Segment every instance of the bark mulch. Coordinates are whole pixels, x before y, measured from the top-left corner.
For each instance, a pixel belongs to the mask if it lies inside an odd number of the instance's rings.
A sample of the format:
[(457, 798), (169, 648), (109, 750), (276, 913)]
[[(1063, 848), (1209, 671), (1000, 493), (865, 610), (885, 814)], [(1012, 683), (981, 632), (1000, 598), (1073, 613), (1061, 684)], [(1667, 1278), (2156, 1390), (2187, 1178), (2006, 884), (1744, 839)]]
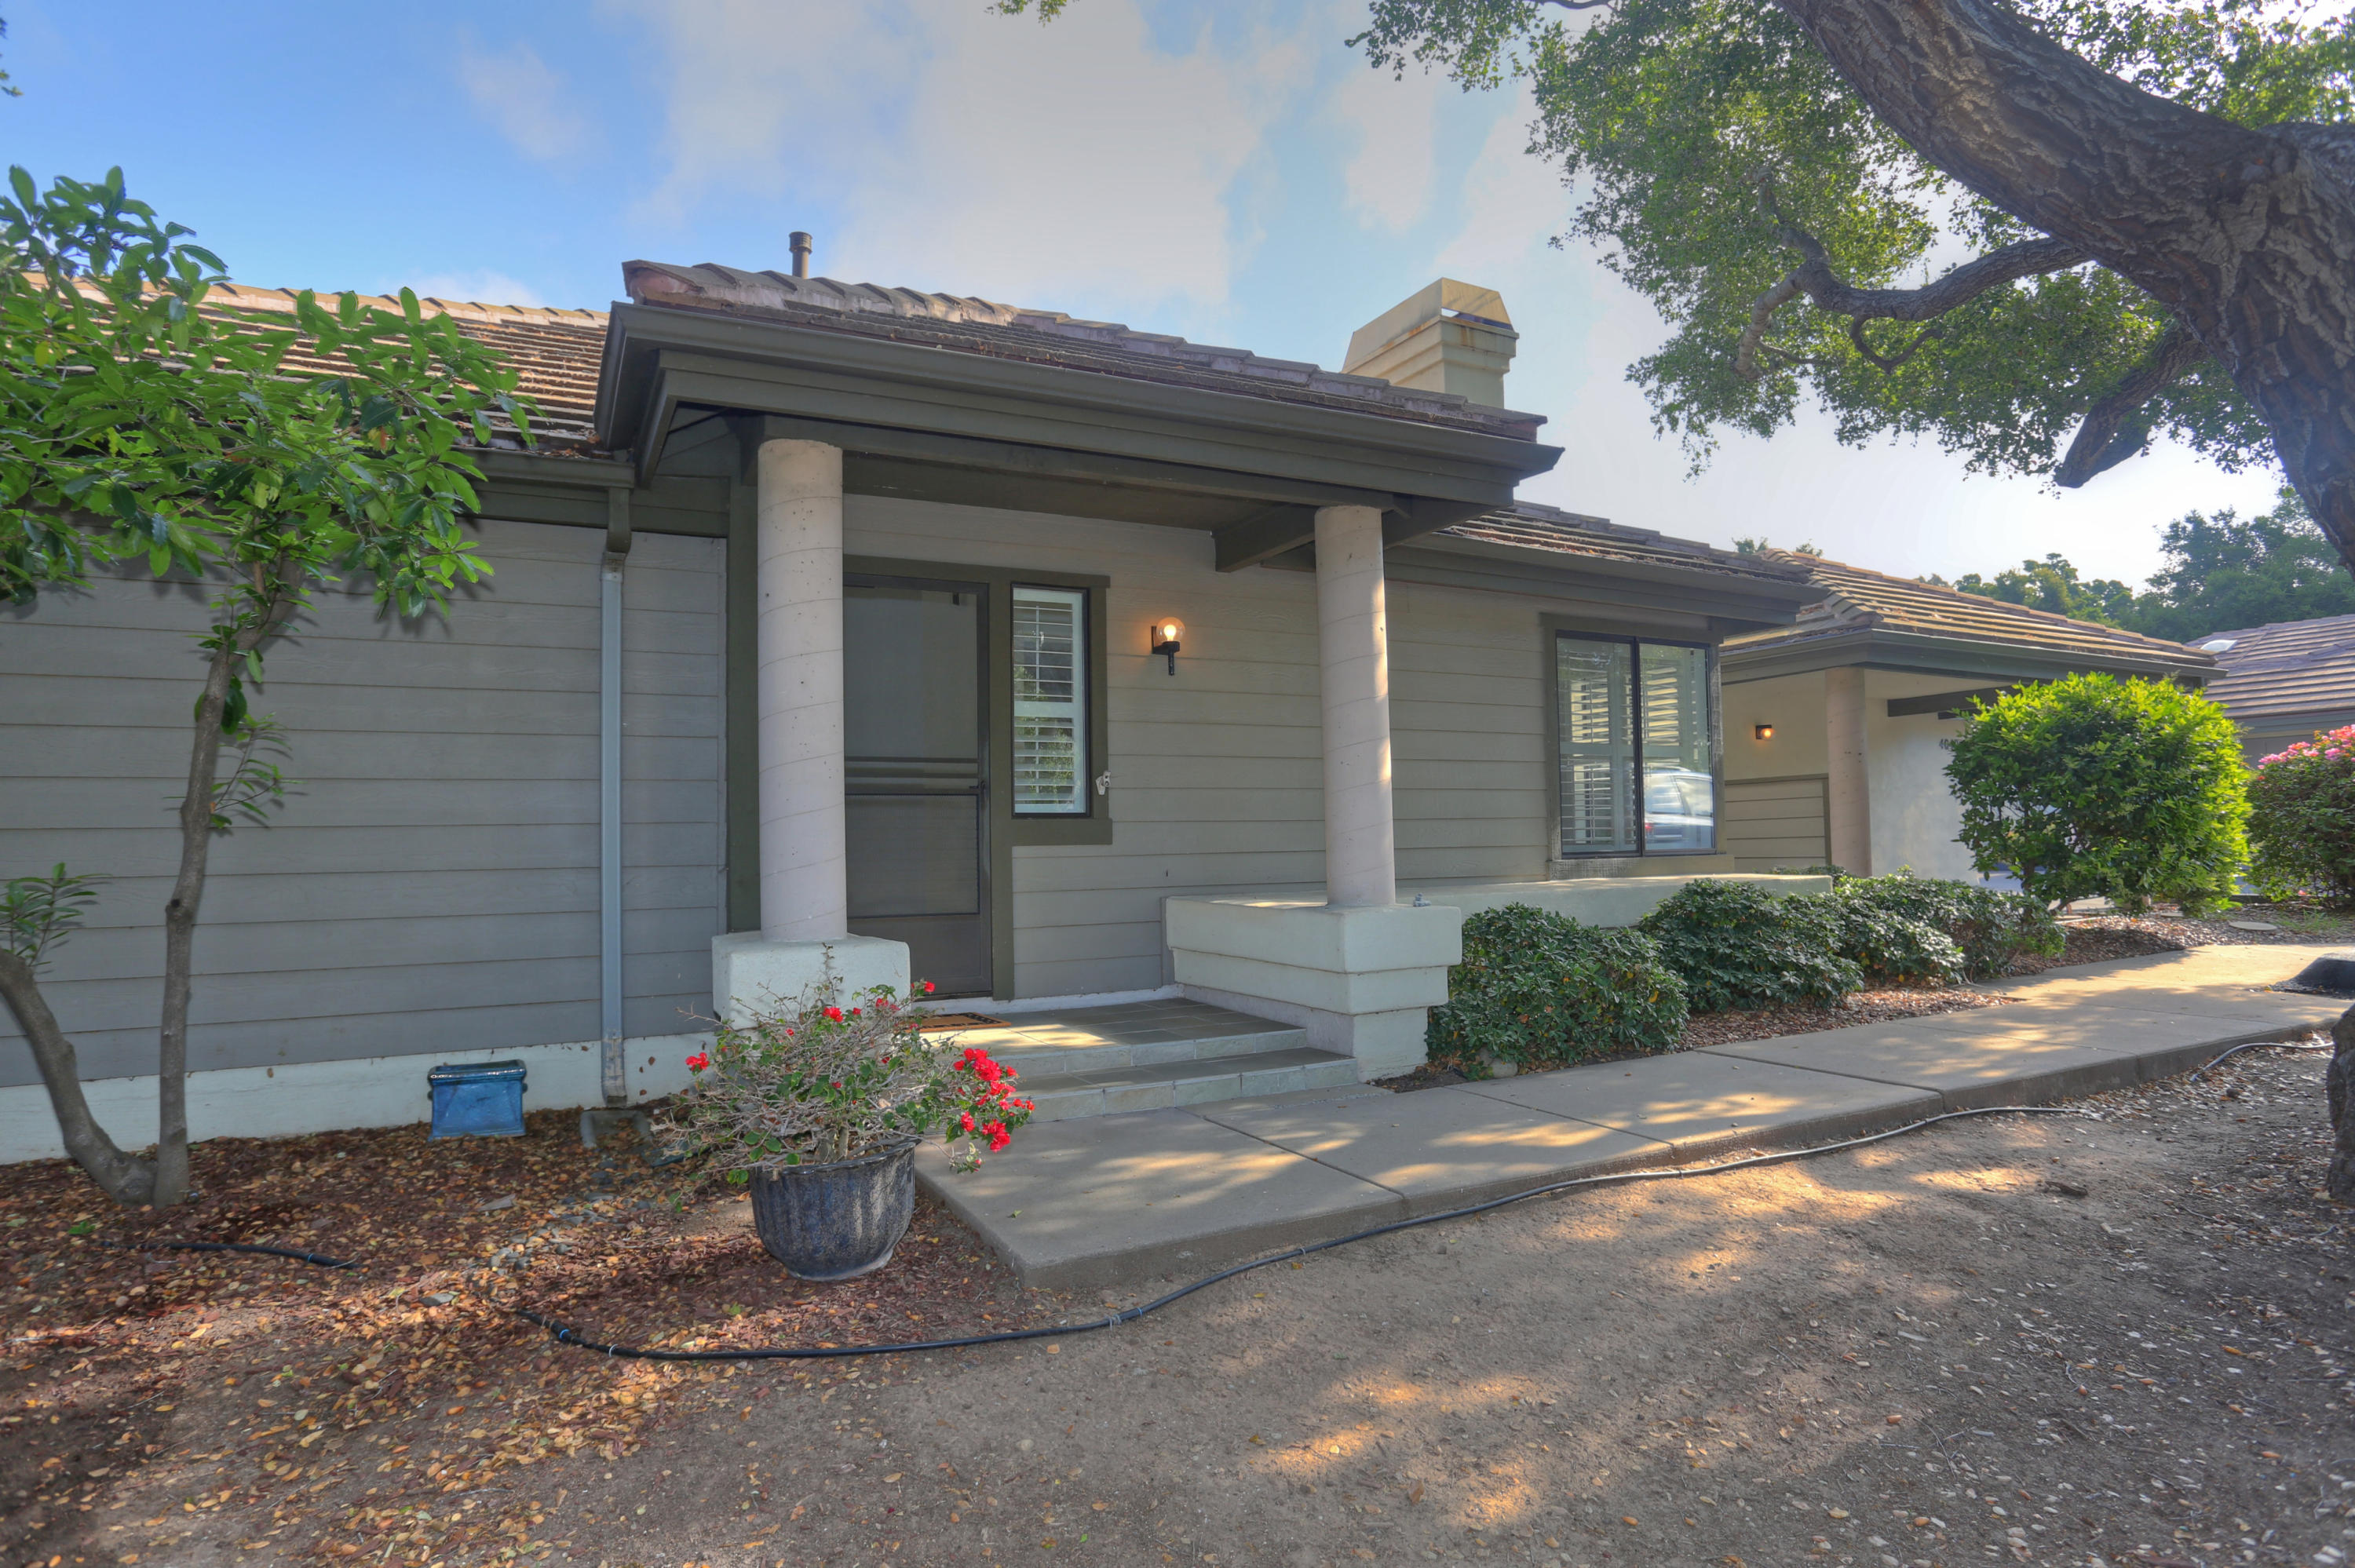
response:
[(1752, 1010), (1733, 1010), (1691, 1017), (1679, 1036), (1676, 1048), (1682, 1050), (2003, 1005), (2008, 998), (1967, 989), (1893, 987), (1859, 991), (1833, 1005), (1784, 1004)]
[[(2108, 912), (2063, 916), (2065, 950), (2055, 959), (2026, 959), (2014, 966), (2014, 975), (2036, 974), (2052, 969), (2213, 945), (2264, 945), (2288, 943), (2355, 942), (2355, 915), (2335, 913), (2307, 905), (2246, 905), (2212, 916), (2191, 918), (2169, 906), (2159, 906), (2145, 916), (2131, 916)], [(2249, 926), (2271, 926), (2271, 930), (2244, 929)]]
[[(975, 1236), (925, 1200), (891, 1267), (868, 1279), (825, 1287), (790, 1279), (752, 1237), (744, 1196), (690, 1165), (652, 1170), (628, 1148), (582, 1149), (570, 1113), (532, 1115), (524, 1139), (429, 1141), (421, 1126), (274, 1140), (216, 1139), (195, 1147), (196, 1199), (165, 1213), (118, 1211), (65, 1160), (13, 1166), (0, 1198), (0, 1542), (5, 1560), (48, 1561), (45, 1541), (97, 1535), (122, 1563), (165, 1563), (195, 1514), (231, 1517), (249, 1550), (383, 1564), (475, 1562), (572, 1547), (540, 1531), (550, 1502), (535, 1496), (528, 1467), (559, 1456), (593, 1454), (613, 1462), (641, 1447), (651, 1425), (723, 1400), (734, 1367), (629, 1362), (561, 1346), (508, 1309), (526, 1304), (595, 1339), (696, 1350), (744, 1345), (844, 1345), (1028, 1326), (1065, 1314), (1060, 1298), (1020, 1289)], [(175, 1240), (260, 1243), (356, 1261), (339, 1271), (271, 1257), (164, 1250)], [(786, 1375), (820, 1390), (877, 1375), (855, 1361), (822, 1361)]]

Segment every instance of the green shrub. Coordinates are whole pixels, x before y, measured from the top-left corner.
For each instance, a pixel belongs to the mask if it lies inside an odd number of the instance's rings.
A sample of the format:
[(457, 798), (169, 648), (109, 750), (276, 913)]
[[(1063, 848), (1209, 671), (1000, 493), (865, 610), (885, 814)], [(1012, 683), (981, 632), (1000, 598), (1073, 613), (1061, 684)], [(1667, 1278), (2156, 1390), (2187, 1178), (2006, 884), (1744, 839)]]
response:
[(2003, 976), (2023, 954), (2059, 955), (2063, 935), (2046, 906), (2023, 896), (1954, 880), (1920, 878), (1906, 870), (1886, 876), (1844, 879), (1830, 896), (1846, 920), (1842, 950), (1876, 980), (1945, 983), (1963, 979), (1986, 980)]
[(1496, 1056), (1527, 1068), (1556, 1067), (1597, 1055), (1670, 1051), (1688, 1017), (1684, 989), (1652, 941), (1634, 930), (1594, 927), (1523, 904), (1470, 916), (1464, 927), (1465, 960), (1451, 972), (1449, 1002), (1430, 1012), (1426, 1048), (1431, 1060), (1476, 1076), (1486, 1074), (1486, 1058)]
[(2017, 690), (1977, 710), (1954, 741), (1946, 771), (1962, 808), (1961, 838), (1982, 873), (2009, 867), (2030, 896), (2049, 906), (2103, 895), (2127, 912), (2141, 912), (2156, 900), (2174, 900), (2193, 911), (2223, 902), (2246, 855), (2244, 771), (2235, 731), (2220, 705), (2166, 683), (2084, 674)]
[(2270, 897), (2281, 898), (2306, 891), (2338, 910), (2355, 907), (2355, 725), (2316, 736), (2261, 759), (2246, 789), (2252, 809), (2248, 830), (2254, 845), (2251, 877)]
[(1683, 981), (1688, 1003), (1696, 1013), (1783, 1003), (1827, 1003), (1862, 988), (1865, 975), (1857, 962), (1844, 955), (1845, 919), (1830, 897), (1774, 895), (1754, 884), (1696, 878), (1658, 906), (1636, 927), (1657, 942), (1662, 958)]

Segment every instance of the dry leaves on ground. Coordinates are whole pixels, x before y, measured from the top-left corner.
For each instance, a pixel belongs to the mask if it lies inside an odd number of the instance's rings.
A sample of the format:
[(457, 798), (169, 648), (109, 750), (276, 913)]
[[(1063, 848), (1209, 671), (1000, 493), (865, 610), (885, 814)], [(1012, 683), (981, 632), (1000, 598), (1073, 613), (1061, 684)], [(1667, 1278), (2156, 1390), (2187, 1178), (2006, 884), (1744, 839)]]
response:
[[(546, 1546), (527, 1467), (562, 1454), (621, 1457), (640, 1446), (650, 1423), (708, 1403), (730, 1369), (624, 1361), (559, 1346), (508, 1308), (527, 1304), (596, 1339), (688, 1348), (872, 1342), (1028, 1324), (1059, 1311), (1054, 1298), (1019, 1290), (971, 1234), (927, 1201), (890, 1271), (831, 1287), (791, 1280), (751, 1236), (742, 1193), (687, 1165), (652, 1171), (627, 1149), (583, 1150), (568, 1114), (533, 1115), (526, 1139), (429, 1141), (422, 1127), (198, 1144), (194, 1202), (165, 1214), (118, 1212), (63, 1160), (13, 1167), (0, 1210), (0, 1429), (17, 1440), (0, 1446), (0, 1551), (102, 1546), (123, 1562), (165, 1562), (191, 1529), (249, 1545), (386, 1564), (475, 1562)], [(356, 1261), (343, 1272), (265, 1256), (165, 1251), (157, 1243), (195, 1240), (270, 1244)], [(828, 1361), (775, 1383), (822, 1399), (856, 1367)]]

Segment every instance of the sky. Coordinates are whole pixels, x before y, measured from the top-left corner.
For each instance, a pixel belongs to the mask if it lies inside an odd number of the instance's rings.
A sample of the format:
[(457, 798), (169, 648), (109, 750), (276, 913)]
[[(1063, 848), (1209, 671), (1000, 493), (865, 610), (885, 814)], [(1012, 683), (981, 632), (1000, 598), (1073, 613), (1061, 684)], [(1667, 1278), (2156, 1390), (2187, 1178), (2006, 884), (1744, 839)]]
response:
[(1658, 438), (1625, 367), (1667, 335), (1660, 320), (1576, 241), (1557, 249), (1576, 194), (1525, 150), (1531, 107), (1515, 90), (1467, 94), (1439, 79), (1377, 73), (1345, 41), (1364, 24), (1364, 0), (1076, 0), (1052, 26), (992, 15), (982, 0), (633, 0), (388, 6), (5, 0), (4, 64), (24, 96), (0, 102), (0, 152), (41, 179), (123, 167), (133, 193), (199, 234), (239, 281), (602, 309), (627, 259), (789, 270), (788, 233), (812, 231), (820, 275), (997, 300), (1337, 367), (1352, 331), (1440, 275), (1499, 290), (1521, 339), (1506, 393), (1565, 453), (1522, 497), (1722, 546), (1749, 535), (1905, 575), (1989, 572), (2058, 550), (2090, 575), (2141, 581), (2159, 565), (2158, 528), (2189, 509), (2265, 510), (2278, 482), (2272, 471), (2230, 475), (2167, 446), (2068, 493), (2032, 479), (1978, 478), (1929, 444), (1843, 448), (1817, 417), (1768, 440), (1733, 437), (1698, 476), (1675, 440)]

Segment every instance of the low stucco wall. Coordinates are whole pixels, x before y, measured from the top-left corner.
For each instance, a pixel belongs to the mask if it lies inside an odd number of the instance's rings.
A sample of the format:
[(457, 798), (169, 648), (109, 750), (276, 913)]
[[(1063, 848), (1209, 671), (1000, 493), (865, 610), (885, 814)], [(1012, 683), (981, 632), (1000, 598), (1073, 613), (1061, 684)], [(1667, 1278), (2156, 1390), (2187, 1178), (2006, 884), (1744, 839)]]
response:
[[(1589, 926), (1630, 927), (1696, 877), (1678, 875), (1561, 882), (1488, 884), (1423, 888), (1417, 891), (1433, 904), (1457, 908), (1467, 916), (1518, 904), (1567, 916)], [(1757, 885), (1776, 895), (1822, 894), (1831, 890), (1831, 878), (1822, 875), (1760, 874), (1727, 874), (1706, 878)]]

